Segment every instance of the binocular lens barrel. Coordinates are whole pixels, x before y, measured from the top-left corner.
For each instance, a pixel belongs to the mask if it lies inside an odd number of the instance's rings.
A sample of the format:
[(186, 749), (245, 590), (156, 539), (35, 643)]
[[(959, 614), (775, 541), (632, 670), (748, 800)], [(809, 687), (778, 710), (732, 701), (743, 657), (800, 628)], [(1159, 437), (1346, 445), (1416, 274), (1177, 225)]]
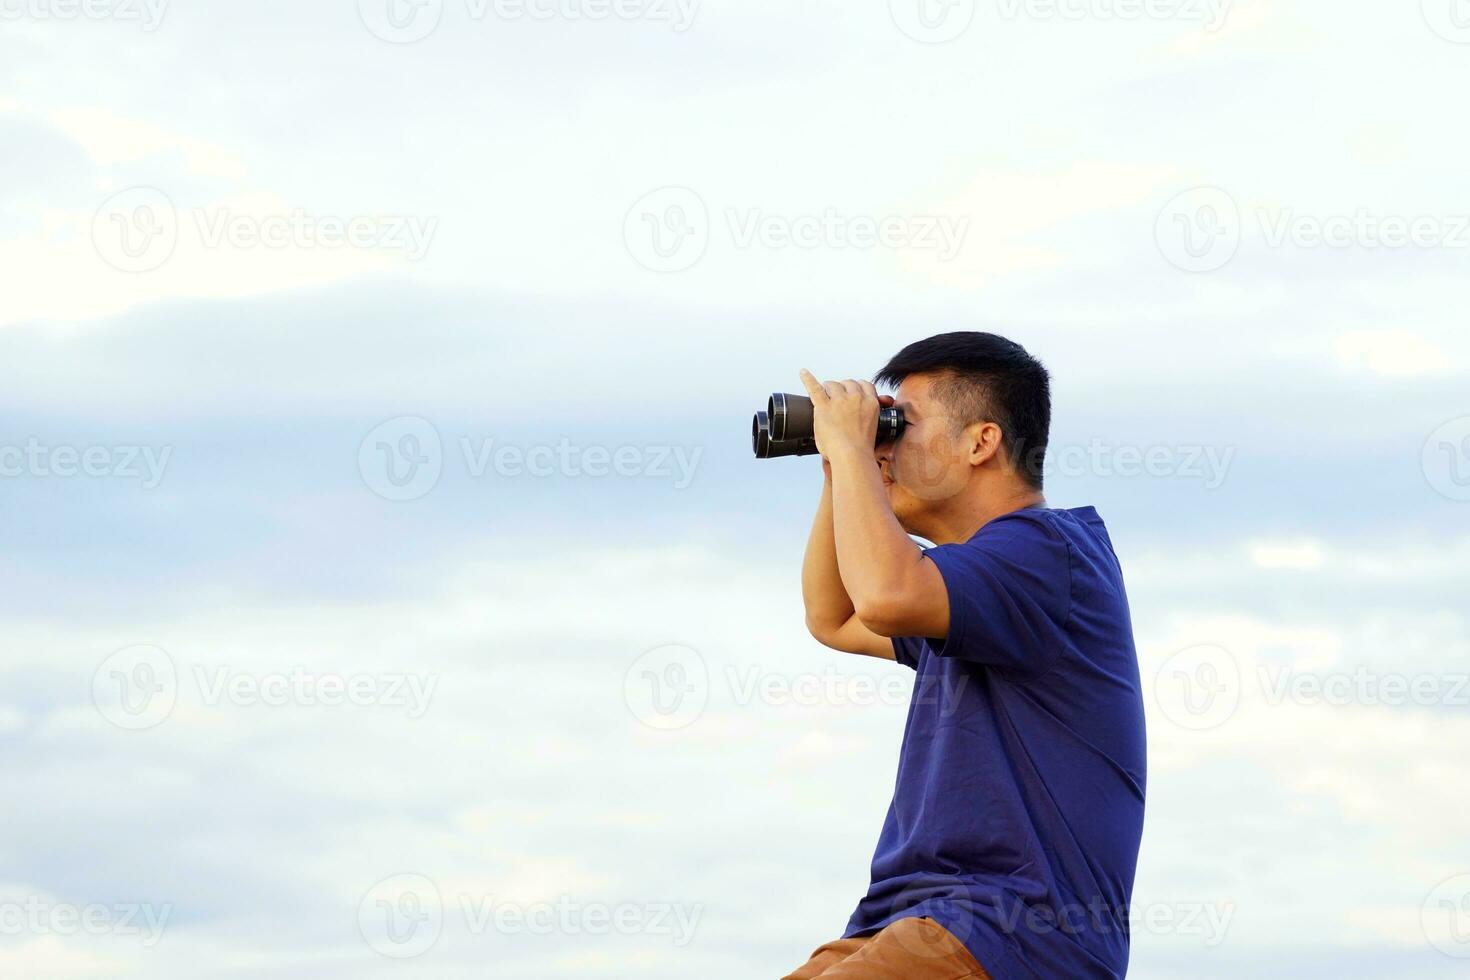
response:
[(778, 441), (798, 437), (802, 434), (811, 435), (813, 431), (813, 406), (809, 397), (776, 393), (771, 395), (768, 404), (768, 415), (772, 437)]
[[(757, 412), (752, 422), (752, 437), (755, 456), (762, 459), (816, 454), (813, 421), (813, 406), (809, 397), (794, 394), (776, 393), (769, 398), (767, 412)], [(893, 407), (880, 408), (875, 446), (899, 438), (906, 424), (901, 411)]]
[(768, 412), (756, 412), (752, 425), (752, 438), (755, 457), (762, 459), (795, 456), (813, 455), (817, 452), (815, 438), (779, 440), (773, 439), (769, 424)]

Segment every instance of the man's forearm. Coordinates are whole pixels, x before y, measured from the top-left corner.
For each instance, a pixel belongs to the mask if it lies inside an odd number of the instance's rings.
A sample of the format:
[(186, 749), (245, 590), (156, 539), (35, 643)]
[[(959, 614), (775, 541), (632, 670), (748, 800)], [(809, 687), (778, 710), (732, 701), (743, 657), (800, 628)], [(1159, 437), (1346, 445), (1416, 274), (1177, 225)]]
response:
[(833, 487), (830, 474), (825, 480), (805, 552), (802, 571), (802, 590), (808, 626), (815, 632), (840, 628), (853, 616), (855, 609), (841, 579), (836, 552), (833, 522)]
[(889, 604), (905, 592), (919, 563), (923, 560), (921, 550), (901, 527), (891, 508), (878, 466), (870, 454), (846, 453), (831, 460), (833, 531), (837, 564), (846, 595), (864, 620), (883, 618)]

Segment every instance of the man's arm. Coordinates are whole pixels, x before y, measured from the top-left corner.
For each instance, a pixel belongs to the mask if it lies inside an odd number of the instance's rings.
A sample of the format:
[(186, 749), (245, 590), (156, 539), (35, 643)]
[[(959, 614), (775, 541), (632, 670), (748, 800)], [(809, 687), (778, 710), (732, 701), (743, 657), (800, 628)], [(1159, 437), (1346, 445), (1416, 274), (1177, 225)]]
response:
[(879, 404), (877, 393), (871, 383), (854, 381), (821, 384), (807, 371), (801, 377), (814, 404), (814, 427), (819, 449), (831, 467), (833, 534), (839, 578), (863, 628), (879, 637), (914, 636), (945, 638), (949, 625), (948, 593), (941, 573), (901, 527), (892, 511), (873, 452)]
[(830, 468), (824, 460), (824, 485), (804, 557), (802, 572), (802, 590), (806, 613), (807, 628), (818, 641), (833, 649), (893, 660), (895, 656), (892, 640), (870, 631), (856, 615), (854, 606), (840, 576), (833, 528), (833, 486)]

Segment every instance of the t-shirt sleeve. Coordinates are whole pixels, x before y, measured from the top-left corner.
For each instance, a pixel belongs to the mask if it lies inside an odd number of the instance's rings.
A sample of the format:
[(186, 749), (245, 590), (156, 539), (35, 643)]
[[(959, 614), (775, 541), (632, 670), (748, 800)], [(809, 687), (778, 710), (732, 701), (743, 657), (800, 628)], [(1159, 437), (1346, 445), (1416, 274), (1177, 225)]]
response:
[(1060, 534), (1040, 521), (1021, 518), (1002, 519), (964, 543), (943, 545), (927, 550), (924, 555), (938, 567), (946, 586), (950, 610), (949, 632), (943, 642), (930, 641), (939, 656), (954, 657), (1034, 676), (1048, 671), (1062, 653), (1071, 603), (1071, 572), (1068, 546)]
[(905, 666), (917, 670), (922, 652), (923, 640), (919, 638), (907, 637), (893, 637), (892, 642), (896, 661)]

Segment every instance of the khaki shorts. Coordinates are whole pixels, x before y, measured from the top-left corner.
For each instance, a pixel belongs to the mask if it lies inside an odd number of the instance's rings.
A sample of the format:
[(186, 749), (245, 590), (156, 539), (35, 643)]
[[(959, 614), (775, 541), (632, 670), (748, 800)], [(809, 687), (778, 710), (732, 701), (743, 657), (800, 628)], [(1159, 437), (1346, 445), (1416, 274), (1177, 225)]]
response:
[(804, 966), (787, 975), (784, 980), (960, 980), (992, 980), (958, 939), (931, 918), (904, 918), (868, 937), (836, 940), (819, 947)]

